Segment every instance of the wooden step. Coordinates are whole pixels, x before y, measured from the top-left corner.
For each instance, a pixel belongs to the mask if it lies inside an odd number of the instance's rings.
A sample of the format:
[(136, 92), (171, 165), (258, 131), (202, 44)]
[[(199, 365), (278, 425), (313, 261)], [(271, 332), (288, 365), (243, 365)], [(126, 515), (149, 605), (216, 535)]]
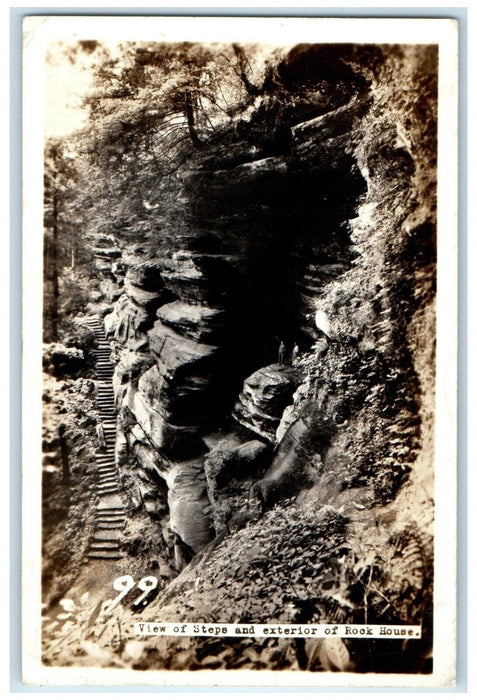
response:
[(103, 496), (117, 494), (120, 492), (119, 486), (104, 488), (98, 485), (96, 488), (97, 491), (100, 496)]
[(103, 541), (99, 542), (92, 542), (90, 545), (90, 551), (116, 551), (119, 549), (119, 545), (117, 541)]
[(112, 530), (119, 531), (123, 529), (124, 527), (124, 521), (121, 522), (123, 523), (118, 523), (100, 520), (95, 523), (98, 529), (98, 533), (101, 530)]
[(100, 503), (96, 508), (96, 510), (100, 512), (103, 515), (125, 515), (126, 513), (124, 506), (118, 507), (102, 506)]
[(121, 531), (117, 529), (115, 530), (101, 529), (94, 533), (93, 538), (93, 545), (97, 543), (104, 543), (109, 549), (109, 544), (116, 544), (119, 542), (121, 535)]
[(125, 523), (125, 519), (123, 517), (115, 516), (109, 516), (103, 515), (101, 516), (97, 516), (96, 522), (99, 523), (111, 525), (116, 527), (120, 527)]
[(114, 560), (121, 559), (122, 555), (119, 551), (119, 543), (121, 532), (125, 525), (125, 508), (121, 505), (119, 476), (115, 461), (114, 446), (117, 430), (117, 413), (112, 382), (115, 371), (115, 366), (111, 359), (112, 348), (105, 335), (103, 324), (99, 318), (91, 318), (88, 322), (95, 334), (98, 344), (95, 353), (96, 383), (96, 405), (99, 411), (106, 448), (96, 453), (97, 475), (97, 482), (94, 486), (94, 491), (100, 499), (95, 508), (95, 528), (87, 555), (88, 559), (105, 560)]
[(101, 551), (93, 551), (88, 553), (88, 559), (102, 559), (104, 560), (109, 559), (122, 559), (122, 554), (118, 552)]

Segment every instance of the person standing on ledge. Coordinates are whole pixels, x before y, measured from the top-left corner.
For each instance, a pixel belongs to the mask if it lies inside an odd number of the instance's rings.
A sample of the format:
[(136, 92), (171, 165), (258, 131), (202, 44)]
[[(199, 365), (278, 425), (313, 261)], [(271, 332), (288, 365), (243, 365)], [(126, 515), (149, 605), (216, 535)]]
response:
[(295, 343), (295, 344), (292, 351), (291, 362), (292, 365), (295, 365), (296, 361), (298, 357), (299, 352), (299, 348), (297, 343)]
[(284, 343), (282, 339), (280, 342), (278, 353), (278, 361), (280, 365), (284, 365), (285, 363), (285, 358), (286, 348)]

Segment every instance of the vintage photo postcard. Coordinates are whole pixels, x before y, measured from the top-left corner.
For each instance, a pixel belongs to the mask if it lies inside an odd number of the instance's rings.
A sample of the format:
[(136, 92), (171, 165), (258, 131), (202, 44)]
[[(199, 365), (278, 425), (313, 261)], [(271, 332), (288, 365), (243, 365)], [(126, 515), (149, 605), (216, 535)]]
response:
[(174, 17), (78, 17), (26, 17), (24, 24), (23, 618), (23, 680), (30, 685), (174, 686), (447, 687), (455, 684), (457, 269), (457, 22), (444, 19), (293, 19)]

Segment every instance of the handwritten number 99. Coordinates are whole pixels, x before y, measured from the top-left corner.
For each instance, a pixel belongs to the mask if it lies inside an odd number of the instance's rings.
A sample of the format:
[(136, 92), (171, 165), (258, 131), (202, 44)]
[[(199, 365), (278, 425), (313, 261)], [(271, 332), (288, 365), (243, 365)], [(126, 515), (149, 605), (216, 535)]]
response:
[(157, 578), (153, 576), (149, 576), (143, 578), (138, 582), (137, 587), (144, 592), (134, 601), (133, 606), (135, 608), (141, 604), (145, 607), (145, 605), (143, 602), (147, 597), (149, 593), (157, 587)]
[[(120, 593), (112, 600), (106, 600), (102, 607), (102, 614), (110, 614), (120, 602), (136, 585), (132, 576), (128, 575), (117, 577), (113, 582), (113, 588)], [(144, 592), (132, 603), (134, 608), (142, 604), (142, 608), (147, 605), (146, 599), (149, 593), (157, 587), (158, 579), (153, 576), (149, 576), (142, 578), (137, 584), (137, 588)]]

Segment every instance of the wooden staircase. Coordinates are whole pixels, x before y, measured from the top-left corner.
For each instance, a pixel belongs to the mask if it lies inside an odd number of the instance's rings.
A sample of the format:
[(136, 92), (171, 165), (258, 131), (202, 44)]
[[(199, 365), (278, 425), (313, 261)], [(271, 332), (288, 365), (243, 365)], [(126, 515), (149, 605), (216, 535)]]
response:
[(125, 510), (121, 495), (121, 488), (115, 460), (116, 425), (116, 415), (112, 382), (114, 367), (110, 359), (111, 348), (106, 338), (103, 325), (98, 316), (89, 316), (85, 323), (94, 331), (98, 343), (96, 353), (96, 399), (100, 414), (102, 431), (104, 442), (96, 454), (97, 478), (94, 488), (98, 498), (95, 508), (95, 528), (87, 555), (89, 559), (99, 559), (106, 560), (123, 558), (120, 549), (122, 532), (125, 524)]

